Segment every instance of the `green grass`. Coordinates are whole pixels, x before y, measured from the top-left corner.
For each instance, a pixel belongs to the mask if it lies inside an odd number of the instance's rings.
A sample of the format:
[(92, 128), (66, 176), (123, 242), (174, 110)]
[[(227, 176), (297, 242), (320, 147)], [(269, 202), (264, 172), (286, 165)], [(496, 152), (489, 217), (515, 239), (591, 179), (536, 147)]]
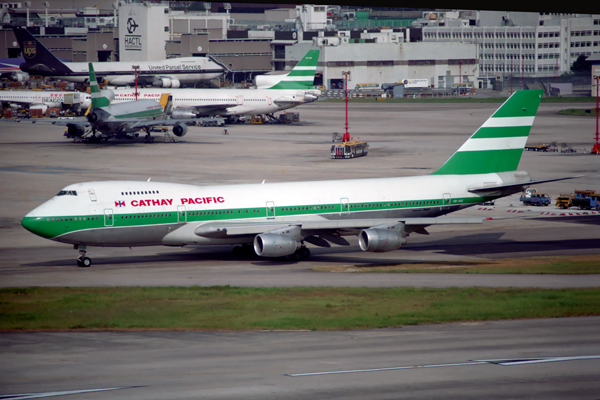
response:
[(224, 330), (294, 330), (298, 329), (319, 330), (340, 330), (394, 327), (406, 325), (466, 321), (600, 315), (600, 289), (555, 290), (470, 288), (466, 289), (391, 288), (243, 288), (227, 287), (177, 287), (155, 288), (128, 287), (108, 288), (44, 288), (0, 289), (0, 331), (55, 330), (118, 330), (139, 329)]

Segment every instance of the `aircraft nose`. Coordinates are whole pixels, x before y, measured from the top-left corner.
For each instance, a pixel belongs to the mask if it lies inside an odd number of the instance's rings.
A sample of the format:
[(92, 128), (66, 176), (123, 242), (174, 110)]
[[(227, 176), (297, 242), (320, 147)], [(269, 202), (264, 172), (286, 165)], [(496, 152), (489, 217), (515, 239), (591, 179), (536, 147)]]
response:
[(52, 235), (48, 231), (48, 227), (47, 218), (37, 215), (34, 210), (23, 217), (21, 223), (24, 228), (29, 231), (39, 236), (46, 238), (50, 238)]

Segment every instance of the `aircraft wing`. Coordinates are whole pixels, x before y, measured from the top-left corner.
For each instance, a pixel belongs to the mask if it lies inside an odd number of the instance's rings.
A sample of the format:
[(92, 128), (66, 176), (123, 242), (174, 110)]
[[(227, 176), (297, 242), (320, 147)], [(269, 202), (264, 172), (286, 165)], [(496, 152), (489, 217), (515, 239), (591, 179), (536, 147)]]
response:
[(211, 115), (222, 114), (226, 112), (229, 107), (236, 106), (236, 103), (224, 102), (223, 103), (206, 105), (194, 106), (194, 108), (198, 110), (198, 115)]
[(234, 236), (242, 236), (255, 235), (271, 231), (297, 226), (308, 236), (334, 232), (351, 234), (355, 234), (356, 230), (367, 229), (373, 227), (392, 226), (403, 222), (407, 232), (427, 233), (424, 228), (431, 225), (448, 224), (480, 224), (487, 218), (479, 217), (438, 217), (436, 218), (396, 218), (374, 219), (341, 220), (287, 221), (279, 221), (256, 223), (240, 223), (212, 222), (200, 225), (194, 231), (195, 235), (204, 237), (217, 238), (222, 238)]

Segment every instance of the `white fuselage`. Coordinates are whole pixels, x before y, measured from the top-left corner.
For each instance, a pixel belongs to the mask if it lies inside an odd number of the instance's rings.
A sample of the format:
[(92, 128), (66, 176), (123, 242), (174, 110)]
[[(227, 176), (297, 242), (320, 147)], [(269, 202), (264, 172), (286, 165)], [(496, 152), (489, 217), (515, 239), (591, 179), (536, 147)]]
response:
[[(186, 57), (155, 61), (125, 62), (110, 62), (94, 63), (94, 67), (97, 77), (108, 81), (110, 85), (121, 86), (134, 85), (136, 75), (133, 66), (138, 66), (137, 77), (139, 81), (152, 81), (157, 78), (163, 77), (177, 80), (182, 84), (192, 84), (199, 81), (214, 79), (223, 74), (223, 68), (214, 62), (204, 57)], [(73, 73), (66, 76), (57, 76), (54, 78), (81, 83), (85, 82), (89, 76), (88, 62), (71, 62), (65, 64)]]
[(80, 104), (82, 108), (88, 108), (91, 102), (91, 97), (88, 93), (79, 92), (49, 91), (18, 90), (20, 91), (0, 91), (0, 101), (4, 103), (11, 103), (33, 107), (38, 106), (43, 106), (51, 108), (60, 108), (65, 101), (65, 97), (71, 96), (75, 98), (74, 104)]
[(261, 223), (288, 223), (304, 221), (356, 220), (390, 218), (424, 218), (442, 215), (485, 201), (480, 197), (467, 191), (467, 187), (485, 182), (502, 182), (497, 174), (457, 175), (325, 181), (197, 187), (192, 185), (150, 182), (120, 181), (78, 183), (68, 186), (60, 192), (77, 194), (56, 196), (29, 213), (24, 219), (24, 226), (33, 231), (35, 225), (44, 237), (61, 242), (95, 246), (188, 245), (242, 243), (251, 242), (253, 237), (215, 238), (199, 236), (194, 231), (199, 227), (218, 222)]
[[(213, 107), (223, 106), (223, 112), (219, 112), (220, 115), (245, 115), (268, 114), (294, 107), (301, 104), (313, 101), (318, 97), (314, 95), (315, 91), (270, 89), (157, 89), (145, 89), (138, 89), (138, 99), (149, 99), (158, 100), (162, 94), (167, 93), (172, 95), (174, 109), (195, 109), (202, 114), (204, 108), (209, 109)], [(114, 89), (114, 98), (113, 103), (117, 103), (135, 100), (135, 89)]]

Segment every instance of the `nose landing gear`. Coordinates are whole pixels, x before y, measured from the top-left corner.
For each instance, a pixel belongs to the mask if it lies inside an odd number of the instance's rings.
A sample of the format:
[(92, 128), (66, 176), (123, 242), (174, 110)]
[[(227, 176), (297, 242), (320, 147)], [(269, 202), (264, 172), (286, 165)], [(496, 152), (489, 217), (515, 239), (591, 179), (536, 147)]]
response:
[(92, 260), (88, 257), (86, 256), (87, 252), (86, 250), (86, 246), (79, 245), (78, 247), (76, 244), (75, 248), (79, 250), (79, 256), (77, 259), (77, 265), (80, 267), (90, 267), (92, 264)]

